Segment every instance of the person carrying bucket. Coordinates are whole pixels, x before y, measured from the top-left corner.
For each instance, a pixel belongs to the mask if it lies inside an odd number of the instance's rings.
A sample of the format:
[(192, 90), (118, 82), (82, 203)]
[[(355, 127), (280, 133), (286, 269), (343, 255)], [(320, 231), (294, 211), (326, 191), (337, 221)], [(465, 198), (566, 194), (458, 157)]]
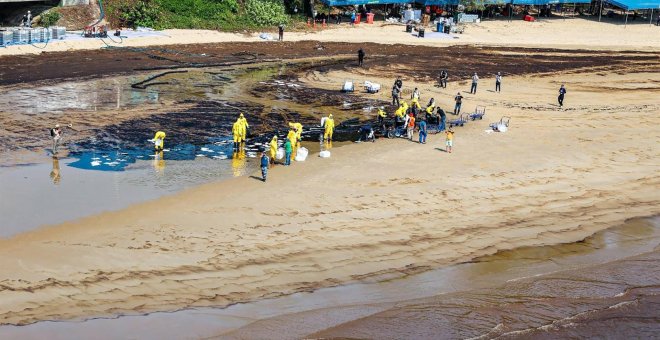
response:
[(333, 116), (331, 113), (327, 118), (324, 123), (324, 140), (327, 141), (332, 141), (333, 133), (335, 124), (334, 121)]
[(153, 139), (156, 152), (157, 151), (163, 151), (164, 147), (164, 140), (166, 136), (166, 134), (162, 131), (157, 131)]

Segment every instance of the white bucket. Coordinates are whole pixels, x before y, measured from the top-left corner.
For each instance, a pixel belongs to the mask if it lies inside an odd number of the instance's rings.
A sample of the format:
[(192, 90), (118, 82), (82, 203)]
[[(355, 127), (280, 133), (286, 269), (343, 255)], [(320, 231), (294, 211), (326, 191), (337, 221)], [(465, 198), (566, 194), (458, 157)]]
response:
[(308, 149), (304, 148), (305, 147), (301, 147), (297, 150), (296, 154), (295, 161), (300, 162), (305, 161), (308, 155)]

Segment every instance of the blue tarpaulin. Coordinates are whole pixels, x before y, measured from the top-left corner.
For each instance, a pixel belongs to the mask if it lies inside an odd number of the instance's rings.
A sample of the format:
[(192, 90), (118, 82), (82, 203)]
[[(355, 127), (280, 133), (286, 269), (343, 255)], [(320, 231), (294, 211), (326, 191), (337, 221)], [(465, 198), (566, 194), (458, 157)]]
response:
[(605, 0), (609, 3), (626, 10), (652, 9), (660, 9), (660, 0)]

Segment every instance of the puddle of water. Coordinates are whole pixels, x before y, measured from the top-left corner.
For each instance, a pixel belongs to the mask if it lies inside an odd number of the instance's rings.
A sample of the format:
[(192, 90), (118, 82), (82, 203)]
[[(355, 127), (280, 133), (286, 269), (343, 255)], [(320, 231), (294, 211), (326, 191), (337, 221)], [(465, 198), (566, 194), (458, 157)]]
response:
[[(247, 330), (248, 338), (268, 335), (273, 338), (295, 338), (348, 321), (357, 319), (391, 307), (397, 302), (434, 296), (441, 294), (497, 286), (506, 282), (532, 276), (607, 262), (651, 251), (660, 243), (660, 216), (655, 218), (630, 220), (626, 224), (600, 232), (582, 242), (559, 245), (516, 249), (481, 258), (469, 263), (462, 264), (401, 278), (378, 282), (353, 284), (323, 289), (310, 293), (299, 293), (283, 297), (236, 305), (221, 309), (213, 308), (191, 309), (168, 313), (163, 312), (137, 316), (121, 316), (115, 319), (94, 319), (78, 322), (55, 322), (47, 321), (25, 326), (0, 326), (0, 337), (10, 339), (40, 339), (47, 335), (49, 339), (87, 338), (104, 339), (129, 338), (151, 339), (172, 338), (202, 338), (216, 336), (239, 329)], [(278, 317), (272, 329), (249, 329), (252, 322)], [(271, 333), (278, 330), (287, 329), (287, 333)]]

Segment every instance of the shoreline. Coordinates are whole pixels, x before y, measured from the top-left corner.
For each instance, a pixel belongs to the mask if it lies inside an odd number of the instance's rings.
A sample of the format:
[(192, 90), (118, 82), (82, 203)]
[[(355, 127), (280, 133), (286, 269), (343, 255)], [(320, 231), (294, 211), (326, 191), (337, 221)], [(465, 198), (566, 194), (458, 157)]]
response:
[[(177, 325), (181, 322), (195, 323), (194, 334), (196, 338), (222, 337), (263, 338), (274, 332), (285, 338), (296, 338), (307, 337), (314, 332), (342, 329), (345, 323), (353, 326), (394, 308), (428, 302), (440, 297), (444, 299), (458, 295), (472, 294), (527, 280), (539, 281), (548, 276), (564, 277), (563, 273), (573, 271), (579, 268), (581, 273), (590, 272), (597, 266), (611, 266), (623, 260), (653, 252), (653, 248), (658, 245), (658, 216), (646, 218), (636, 218), (597, 233), (577, 243), (515, 249), (476, 259), (472, 261), (400, 278), (392, 278), (385, 281), (358, 283), (321, 289), (310, 293), (302, 293), (219, 308), (197, 308), (168, 312), (158, 312), (142, 315), (124, 315), (108, 318), (96, 318), (79, 321), (62, 322), (44, 321), (26, 326), (0, 326), (0, 334), (8, 338), (32, 338), (46, 333), (53, 339), (76, 337), (86, 337), (90, 334), (105, 334), (110, 329), (121, 329), (120, 333), (114, 332), (113, 336), (161, 337), (166, 334), (172, 337), (192, 336), (189, 330), (183, 330)], [(419, 287), (413, 291), (406, 289), (411, 286)]]

